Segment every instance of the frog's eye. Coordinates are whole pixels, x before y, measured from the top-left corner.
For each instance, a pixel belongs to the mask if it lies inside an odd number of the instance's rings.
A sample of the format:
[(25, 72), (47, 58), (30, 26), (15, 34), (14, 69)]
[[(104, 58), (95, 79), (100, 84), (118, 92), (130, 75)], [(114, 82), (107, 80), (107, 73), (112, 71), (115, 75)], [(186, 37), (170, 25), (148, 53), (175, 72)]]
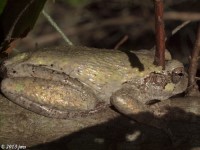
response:
[(177, 67), (179, 68), (175, 68), (172, 72), (172, 82), (176, 84), (177, 83), (181, 80), (184, 75), (184, 68), (182, 67)]

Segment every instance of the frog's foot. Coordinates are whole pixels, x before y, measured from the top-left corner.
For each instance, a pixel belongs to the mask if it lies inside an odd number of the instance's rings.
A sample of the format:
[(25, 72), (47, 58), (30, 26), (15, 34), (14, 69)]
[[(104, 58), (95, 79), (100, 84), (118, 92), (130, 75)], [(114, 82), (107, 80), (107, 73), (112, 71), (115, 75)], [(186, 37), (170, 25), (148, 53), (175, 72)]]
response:
[(93, 91), (77, 82), (80, 85), (79, 88), (75, 88), (75, 86), (68, 84), (66, 84), (56, 81), (40, 79), (41, 78), (18, 77), (20, 78), (8, 78), (3, 80), (1, 84), (1, 89), (5, 96), (12, 101), (17, 104), (27, 109), (44, 116), (56, 118), (65, 118), (67, 119), (79, 117), (84, 117), (92, 114), (102, 110), (106, 107), (105, 103), (99, 102)]

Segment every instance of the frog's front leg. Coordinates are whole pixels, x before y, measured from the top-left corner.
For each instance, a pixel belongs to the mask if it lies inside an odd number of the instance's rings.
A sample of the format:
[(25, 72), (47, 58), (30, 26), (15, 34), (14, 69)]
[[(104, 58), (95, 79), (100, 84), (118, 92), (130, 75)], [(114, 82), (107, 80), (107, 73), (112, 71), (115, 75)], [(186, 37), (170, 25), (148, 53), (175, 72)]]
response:
[(132, 118), (138, 122), (152, 126), (156, 127), (161, 129), (168, 130), (167, 124), (166, 123), (163, 119), (163, 114), (161, 114), (166, 112), (160, 112), (156, 111), (156, 103), (153, 107), (137, 100), (137, 98), (139, 95), (137, 93), (138, 91), (131, 88), (125, 87), (123, 87), (123, 88), (114, 93), (111, 98), (111, 104), (114, 105), (117, 110), (123, 114)]
[(177, 139), (173, 134), (170, 129), (169, 130), (168, 124), (164, 117), (167, 112), (166, 111), (166, 110), (161, 107), (162, 108), (158, 108), (160, 107), (158, 103), (151, 105), (144, 104), (144, 103), (137, 100), (137, 97), (135, 97), (137, 90), (134, 91), (133, 89), (125, 87), (126, 88), (123, 88), (114, 93), (111, 98), (111, 104), (114, 105), (117, 110), (122, 113), (140, 123), (141, 123), (155, 127), (163, 130), (169, 137), (173, 145), (178, 145), (176, 144), (183, 140), (177, 140)]
[[(86, 87), (78, 81), (73, 83), (73, 85), (69, 84), (65, 84), (54, 80), (47, 80), (39, 78), (23, 77), (17, 77), (13, 78), (7, 78), (2, 81), (1, 85), (1, 89), (5, 96), (12, 101), (25, 108), (34, 112), (48, 117), (59, 118), (68, 118), (83, 117), (92, 114), (104, 108), (104, 104), (98, 102), (97, 98), (93, 92), (93, 91)], [(75, 87), (79, 86), (79, 88)]]

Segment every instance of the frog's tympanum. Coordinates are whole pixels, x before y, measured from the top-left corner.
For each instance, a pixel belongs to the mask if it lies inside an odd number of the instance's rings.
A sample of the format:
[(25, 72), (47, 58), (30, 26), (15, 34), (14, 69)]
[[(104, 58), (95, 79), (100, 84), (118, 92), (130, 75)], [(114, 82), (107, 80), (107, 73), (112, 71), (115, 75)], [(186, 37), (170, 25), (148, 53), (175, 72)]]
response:
[[(86, 115), (94, 113), (105, 108), (105, 106), (113, 105), (121, 112), (125, 114), (130, 113), (134, 107), (132, 102), (136, 102), (142, 105), (147, 105), (156, 100), (164, 100), (185, 90), (187, 86), (187, 75), (184, 71), (183, 65), (179, 62), (175, 60), (166, 60), (166, 66), (165, 70), (153, 64), (154, 59), (154, 55), (151, 51), (143, 50), (135, 52), (131, 51), (125, 52), (114, 50), (109, 50), (81, 47), (56, 47), (58, 48), (44, 49), (32, 52), (25, 52), (17, 55), (7, 60), (3, 63), (1, 68), (6, 75), (6, 78), (2, 80), (1, 89), (5, 96), (12, 101), (25, 108), (42, 115), (57, 118), (65, 118), (82, 117)], [(127, 91), (131, 97), (131, 101), (126, 99)]]

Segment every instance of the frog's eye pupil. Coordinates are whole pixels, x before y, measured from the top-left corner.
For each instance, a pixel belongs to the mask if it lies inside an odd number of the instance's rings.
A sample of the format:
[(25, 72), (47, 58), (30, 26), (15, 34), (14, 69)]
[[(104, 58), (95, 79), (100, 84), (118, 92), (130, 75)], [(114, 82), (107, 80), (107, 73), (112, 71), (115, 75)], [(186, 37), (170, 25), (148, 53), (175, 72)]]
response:
[(177, 83), (181, 80), (184, 75), (184, 68), (180, 67), (181, 68), (177, 68), (172, 71), (172, 82), (176, 84)]

